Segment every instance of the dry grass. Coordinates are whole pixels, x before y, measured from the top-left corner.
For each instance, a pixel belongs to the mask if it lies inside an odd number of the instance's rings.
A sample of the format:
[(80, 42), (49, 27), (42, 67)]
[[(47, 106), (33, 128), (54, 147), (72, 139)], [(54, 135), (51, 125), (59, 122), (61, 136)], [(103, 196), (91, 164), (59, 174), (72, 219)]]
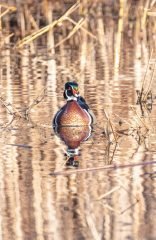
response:
[(68, 16), (69, 15), (75, 11), (79, 6), (79, 3), (74, 4), (69, 10), (68, 10), (57, 20), (54, 21), (48, 25), (38, 30), (27, 36), (21, 40), (17, 43), (17, 47), (21, 47), (24, 46), (24, 45), (29, 43), (33, 40), (39, 37), (50, 30), (54, 28), (55, 26), (60, 25), (65, 21)]
[(0, 12), (0, 18), (4, 17), (5, 15), (11, 12), (13, 12), (17, 10), (18, 9), (14, 6), (11, 6), (3, 4), (0, 4), (0, 10), (1, 14)]
[[(33, 4), (26, 1), (24, 5), (15, 1), (15, 6), (3, 4), (0, 5), (1, 10), (0, 14), (1, 24), (2, 27), (2, 22), (6, 24), (7, 22), (7, 27), (4, 27), (9, 30), (9, 26), (9, 24), (12, 24), (12, 13), (16, 12), (15, 16), (17, 17), (16, 21), (18, 21), (18, 27), (16, 23), (14, 29), (20, 31), (20, 39), (19, 36), (15, 45), (17, 47), (22, 48), (25, 44), (29, 44), (36, 39), (44, 35), (54, 28), (58, 31), (58, 28), (63, 28), (67, 29), (70, 24), (74, 25), (74, 28), (69, 28), (71, 29), (68, 34), (64, 37), (60, 41), (56, 43), (56, 48), (62, 44), (67, 40), (73, 37), (74, 34), (79, 30), (80, 30), (88, 35), (97, 41), (96, 32), (92, 27), (93, 26), (88, 23), (91, 19), (96, 18), (96, 10), (105, 6), (103, 1), (79, 1), (75, 2), (75, 1), (65, 4), (60, 2), (51, 4), (47, 1), (44, 0), (38, 4), (38, 2), (34, 1)], [(119, 1), (118, 9), (115, 9), (120, 17), (118, 24), (117, 46), (116, 46), (118, 50), (114, 51), (120, 51), (121, 47), (121, 33), (126, 30), (126, 28), (129, 24), (129, 20), (132, 16), (131, 15), (131, 5), (129, 2), (126, 6), (123, 1)], [(144, 28), (148, 20), (148, 17), (152, 17), (155, 16), (154, 2), (147, 0), (144, 4), (140, 0), (140, 5), (136, 5), (136, 11), (138, 7), (138, 16), (142, 19), (137, 19), (141, 22), (140, 28)], [(117, 7), (113, 2), (110, 6), (112, 10)], [(44, 27), (41, 27), (41, 21), (45, 22)], [(53, 12), (57, 12), (58, 17), (54, 16)], [(7, 19), (3, 18), (8, 15)], [(95, 13), (93, 16), (93, 11), (95, 11)], [(137, 14), (134, 11), (133, 14)], [(88, 24), (85, 24), (86, 20)], [(135, 21), (134, 24), (138, 24)], [(10, 30), (12, 30), (11, 26)]]

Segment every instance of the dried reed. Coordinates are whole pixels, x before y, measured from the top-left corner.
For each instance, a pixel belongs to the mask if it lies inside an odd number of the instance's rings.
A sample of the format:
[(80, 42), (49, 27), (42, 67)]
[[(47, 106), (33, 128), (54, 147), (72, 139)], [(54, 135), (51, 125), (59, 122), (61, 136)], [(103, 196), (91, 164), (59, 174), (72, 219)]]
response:
[(79, 3), (74, 4), (70, 9), (69, 9), (65, 12), (63, 16), (62, 16), (57, 20), (54, 21), (48, 25), (34, 32), (28, 36), (25, 37), (17, 43), (16, 47), (20, 48), (24, 46), (24, 45), (29, 43), (33, 40), (37, 38), (50, 30), (51, 30), (57, 25), (61, 25), (63, 21), (65, 21), (67, 19), (68, 15), (69, 15), (75, 11), (79, 6)]
[(55, 49), (56, 48), (59, 46), (74, 35), (77, 31), (81, 28), (85, 21), (82, 17), (72, 30), (67, 36), (68, 37), (63, 38), (60, 42), (55, 45)]
[(0, 14), (0, 18), (4, 17), (5, 15), (11, 12), (13, 12), (17, 10), (17, 8), (13, 6), (11, 6), (4, 4), (0, 4), (0, 8), (2, 12), (2, 8), (6, 9), (1, 13)]

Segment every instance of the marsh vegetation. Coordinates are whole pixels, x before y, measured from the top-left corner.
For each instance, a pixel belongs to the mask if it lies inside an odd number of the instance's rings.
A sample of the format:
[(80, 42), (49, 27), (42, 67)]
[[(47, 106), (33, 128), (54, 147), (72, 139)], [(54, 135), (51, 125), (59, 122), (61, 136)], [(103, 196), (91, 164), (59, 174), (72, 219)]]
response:
[[(50, 239), (64, 240), (73, 239), (106, 239), (110, 240), (125, 239), (154, 239), (156, 235), (154, 214), (155, 210), (155, 194), (156, 129), (156, 111), (155, 107), (156, 91), (156, 0), (121, 0), (111, 1), (107, 0), (53, 1), (48, 0), (32, 1), (8, 0), (0, 2), (0, 131), (1, 135), (0, 140), (0, 194), (2, 198), (0, 209), (0, 239), (8, 240), (13, 239), (19, 240)], [(64, 83), (70, 80), (78, 82), (81, 94), (86, 100), (96, 116), (97, 122), (90, 137), (90, 129), (79, 129), (70, 131), (71, 136), (85, 132), (87, 141), (81, 142), (77, 158), (79, 162), (79, 168), (69, 169), (65, 167), (68, 157), (66, 147), (62, 140), (55, 134), (52, 128), (52, 119), (57, 110), (64, 104), (63, 91)]]

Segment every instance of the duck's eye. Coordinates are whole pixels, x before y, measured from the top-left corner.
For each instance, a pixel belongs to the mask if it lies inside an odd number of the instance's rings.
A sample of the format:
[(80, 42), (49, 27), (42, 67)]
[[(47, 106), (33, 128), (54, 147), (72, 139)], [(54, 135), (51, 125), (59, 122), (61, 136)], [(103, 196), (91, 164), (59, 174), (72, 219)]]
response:
[(71, 86), (70, 88), (69, 86), (67, 90), (71, 90)]

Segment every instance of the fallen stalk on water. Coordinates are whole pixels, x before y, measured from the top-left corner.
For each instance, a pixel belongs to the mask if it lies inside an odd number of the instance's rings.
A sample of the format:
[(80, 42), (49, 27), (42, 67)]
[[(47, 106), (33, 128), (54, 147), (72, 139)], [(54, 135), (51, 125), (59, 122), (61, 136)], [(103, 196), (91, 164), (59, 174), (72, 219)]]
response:
[(141, 163), (139, 162), (131, 164), (127, 164), (123, 165), (124, 164), (118, 165), (115, 164), (101, 167), (90, 168), (80, 169), (70, 170), (56, 171), (52, 173), (49, 174), (53, 176), (64, 175), (68, 175), (81, 173), (92, 172), (106, 170), (116, 170), (124, 168), (128, 168), (131, 167), (129, 168), (140, 166), (144, 166), (156, 164), (156, 161), (148, 161), (150, 162), (145, 162)]

